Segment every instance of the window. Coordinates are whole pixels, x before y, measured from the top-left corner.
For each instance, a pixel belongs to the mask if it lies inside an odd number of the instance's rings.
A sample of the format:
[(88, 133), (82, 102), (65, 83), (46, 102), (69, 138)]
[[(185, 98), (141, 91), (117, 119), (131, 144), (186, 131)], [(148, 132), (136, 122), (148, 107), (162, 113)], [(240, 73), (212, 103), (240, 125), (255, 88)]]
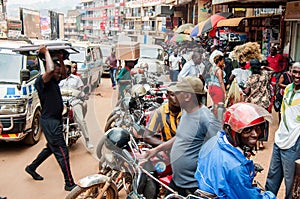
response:
[(26, 66), (27, 68), (30, 72), (30, 79), (31, 79), (37, 76), (40, 72), (40, 68), (38, 58), (35, 56), (28, 56), (27, 59), (27, 66)]

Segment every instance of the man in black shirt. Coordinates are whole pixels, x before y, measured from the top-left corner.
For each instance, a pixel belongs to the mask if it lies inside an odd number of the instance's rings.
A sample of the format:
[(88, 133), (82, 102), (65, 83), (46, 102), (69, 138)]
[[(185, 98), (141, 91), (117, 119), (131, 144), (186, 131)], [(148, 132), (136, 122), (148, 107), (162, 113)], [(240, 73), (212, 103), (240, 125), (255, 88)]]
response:
[(42, 75), (37, 78), (35, 84), (41, 104), (42, 108), (42, 112), (40, 120), (43, 131), (47, 141), (46, 149), (45, 147), (33, 162), (25, 168), (26, 172), (32, 176), (34, 180), (43, 180), (43, 177), (41, 176), (35, 171), (40, 164), (44, 161), (53, 153), (60, 166), (64, 176), (65, 182), (65, 191), (71, 191), (76, 185), (73, 179), (70, 168), (69, 159), (68, 148), (67, 148), (62, 130), (63, 130), (62, 115), (63, 107), (63, 103), (61, 94), (60, 89), (58, 85), (60, 80), (66, 77), (66, 72), (65, 67), (63, 63), (62, 54), (58, 54), (59, 61), (60, 65), (56, 63), (54, 63), (48, 50), (45, 46), (41, 45), (38, 52), (44, 54), (46, 61), (46, 72)]

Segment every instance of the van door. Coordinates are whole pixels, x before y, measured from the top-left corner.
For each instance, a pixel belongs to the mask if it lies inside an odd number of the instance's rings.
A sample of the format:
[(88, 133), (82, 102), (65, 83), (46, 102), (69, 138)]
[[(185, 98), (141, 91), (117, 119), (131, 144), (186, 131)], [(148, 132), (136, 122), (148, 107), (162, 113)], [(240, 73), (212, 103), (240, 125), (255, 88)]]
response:
[(96, 87), (97, 86), (98, 86), (101, 80), (102, 72), (103, 70), (102, 65), (103, 57), (102, 59), (100, 51), (100, 47), (96, 46), (93, 46), (91, 49), (91, 51), (93, 55), (93, 68), (91, 69), (92, 75), (92, 85)]

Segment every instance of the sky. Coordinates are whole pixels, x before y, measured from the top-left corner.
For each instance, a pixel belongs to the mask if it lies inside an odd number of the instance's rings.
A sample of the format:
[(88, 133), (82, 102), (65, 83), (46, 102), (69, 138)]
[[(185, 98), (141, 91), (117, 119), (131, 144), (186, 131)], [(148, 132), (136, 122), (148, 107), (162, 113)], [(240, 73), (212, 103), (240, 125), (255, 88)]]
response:
[(18, 17), (19, 13), (19, 7), (28, 8), (28, 9), (37, 10), (46, 9), (64, 13), (68, 10), (75, 9), (76, 5), (77, 5), (82, 1), (80, 0), (8, 0), (7, 5), (7, 10), (8, 16), (17, 17)]

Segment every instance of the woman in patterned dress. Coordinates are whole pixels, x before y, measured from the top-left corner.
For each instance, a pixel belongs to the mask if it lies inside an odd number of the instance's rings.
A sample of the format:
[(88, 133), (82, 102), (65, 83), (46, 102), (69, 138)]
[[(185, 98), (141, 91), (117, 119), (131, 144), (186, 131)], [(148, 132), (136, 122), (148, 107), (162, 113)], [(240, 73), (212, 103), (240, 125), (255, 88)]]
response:
[[(268, 110), (269, 107), (271, 102), (270, 101), (271, 97), (270, 82), (271, 77), (274, 71), (269, 67), (265, 66), (261, 66), (260, 60), (256, 59), (252, 59), (250, 62), (251, 72), (252, 70), (252, 75), (249, 76), (247, 81), (244, 86), (245, 89), (243, 91), (245, 94), (245, 99), (244, 101), (258, 105)], [(267, 121), (266, 126), (266, 131), (263, 135), (265, 136), (260, 139), (259, 140), (259, 149), (263, 149), (264, 147), (263, 145), (263, 141), (267, 141), (268, 137), (268, 127), (269, 125)]]

